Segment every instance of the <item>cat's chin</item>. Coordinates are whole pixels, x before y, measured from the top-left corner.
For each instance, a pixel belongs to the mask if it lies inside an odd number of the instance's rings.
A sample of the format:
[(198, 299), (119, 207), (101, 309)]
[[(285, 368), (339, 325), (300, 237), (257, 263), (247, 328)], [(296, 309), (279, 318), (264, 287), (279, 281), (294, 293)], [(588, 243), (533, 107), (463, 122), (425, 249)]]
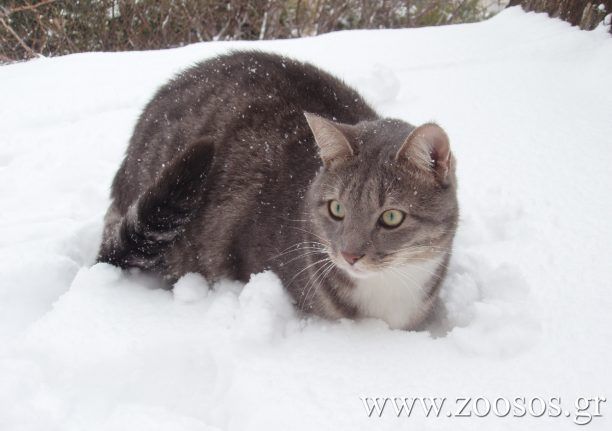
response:
[(370, 270), (366, 270), (359, 267), (354, 266), (350, 266), (347, 264), (337, 264), (337, 266), (345, 272), (350, 277), (356, 279), (366, 279), (376, 275), (376, 272)]

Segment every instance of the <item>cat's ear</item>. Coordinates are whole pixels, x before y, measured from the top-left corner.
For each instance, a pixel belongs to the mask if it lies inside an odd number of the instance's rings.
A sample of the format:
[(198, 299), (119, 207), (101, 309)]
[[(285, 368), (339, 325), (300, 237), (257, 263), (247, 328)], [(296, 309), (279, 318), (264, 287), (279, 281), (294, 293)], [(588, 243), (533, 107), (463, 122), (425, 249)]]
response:
[(304, 112), (306, 119), (315, 139), (320, 151), (320, 157), (326, 166), (337, 160), (351, 156), (355, 153), (346, 135), (348, 126), (343, 124), (336, 123), (314, 114)]
[(452, 158), (448, 136), (442, 128), (436, 124), (432, 123), (426, 123), (414, 129), (406, 139), (395, 156), (397, 161), (404, 159), (411, 160), (419, 167), (423, 169), (434, 173), (436, 177), (441, 184), (448, 184), (449, 172), (451, 168)]

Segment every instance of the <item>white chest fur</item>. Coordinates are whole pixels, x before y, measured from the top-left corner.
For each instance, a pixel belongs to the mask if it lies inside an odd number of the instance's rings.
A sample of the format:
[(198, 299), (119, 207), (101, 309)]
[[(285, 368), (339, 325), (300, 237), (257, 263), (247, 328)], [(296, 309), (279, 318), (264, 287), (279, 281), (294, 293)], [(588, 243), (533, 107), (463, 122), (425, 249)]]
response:
[(437, 277), (437, 270), (443, 257), (436, 257), (431, 259), (405, 265), (397, 268), (385, 270), (371, 277), (355, 280), (355, 288), (352, 294), (353, 302), (365, 317), (379, 318), (387, 322), (392, 329), (409, 328), (421, 321), (429, 310), (429, 306), (426, 288), (433, 278)]

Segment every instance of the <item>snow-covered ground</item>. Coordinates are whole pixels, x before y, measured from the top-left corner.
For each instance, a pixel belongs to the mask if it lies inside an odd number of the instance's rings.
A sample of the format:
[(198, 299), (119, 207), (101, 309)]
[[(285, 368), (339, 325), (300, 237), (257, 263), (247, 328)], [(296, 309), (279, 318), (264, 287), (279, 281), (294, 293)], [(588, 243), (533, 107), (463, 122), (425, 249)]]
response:
[[(247, 43), (203, 43), (179, 49), (151, 52), (79, 54), (0, 67), (0, 430), (153, 430), (530, 429), (573, 429), (601, 410), (586, 427), (595, 430), (612, 429), (612, 172), (612, 38), (601, 28), (588, 33), (540, 14), (527, 14), (513, 8), (484, 23), (422, 29), (342, 32), (309, 39)], [(210, 287), (194, 273), (181, 279), (173, 292), (154, 289), (155, 281), (94, 264), (111, 182), (139, 113), (157, 87), (185, 66), (233, 48), (270, 50), (313, 62), (354, 84), (382, 113), (419, 123), (433, 118), (448, 130), (459, 164), (461, 219), (453, 260), (441, 295), (448, 312), (432, 332), (391, 331), (380, 321), (334, 322), (297, 318), (273, 273), (256, 274), (245, 287), (231, 281)], [(368, 417), (361, 397), (447, 397), (439, 418), (425, 418), (418, 402), (411, 416), (396, 417), (392, 407)], [(458, 412), (465, 397), (526, 398), (527, 414), (514, 407), (507, 417), (474, 417), (487, 411), (483, 400), (471, 418), (446, 416)], [(561, 398), (562, 415), (550, 406), (541, 418), (538, 398)], [(578, 397), (597, 399), (588, 404), (573, 405)], [(504, 413), (504, 402), (498, 402), (498, 413)]]

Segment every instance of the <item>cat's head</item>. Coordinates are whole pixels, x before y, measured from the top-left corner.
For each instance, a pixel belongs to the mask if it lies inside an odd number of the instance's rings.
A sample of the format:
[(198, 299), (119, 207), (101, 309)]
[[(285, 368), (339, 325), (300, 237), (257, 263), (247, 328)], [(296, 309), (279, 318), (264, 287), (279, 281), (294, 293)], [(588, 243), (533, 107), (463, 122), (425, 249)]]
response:
[(437, 124), (428, 123), (416, 128), (402, 121), (386, 119), (359, 123), (355, 125), (341, 124), (307, 112), (306, 117), (318, 146), (323, 167), (311, 185), (308, 195), (316, 234), (334, 263), (351, 277), (362, 278), (372, 276), (382, 271), (449, 253), (458, 218), (458, 207), (456, 195), (455, 160), (451, 152), (447, 135)]

